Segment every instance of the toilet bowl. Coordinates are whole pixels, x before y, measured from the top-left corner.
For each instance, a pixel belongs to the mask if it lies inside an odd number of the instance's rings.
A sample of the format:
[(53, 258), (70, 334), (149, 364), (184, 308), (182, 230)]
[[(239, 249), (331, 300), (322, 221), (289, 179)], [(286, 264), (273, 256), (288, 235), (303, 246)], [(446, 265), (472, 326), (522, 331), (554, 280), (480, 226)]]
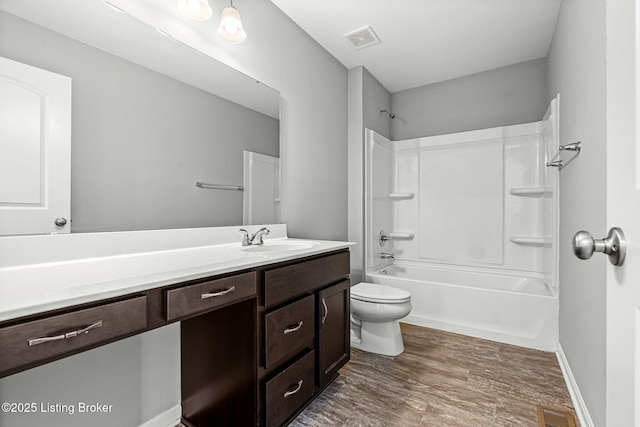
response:
[(362, 282), (351, 287), (351, 346), (358, 349), (388, 356), (397, 356), (405, 350), (399, 324), (399, 320), (409, 314), (411, 310), (411, 294), (407, 291), (384, 285)]

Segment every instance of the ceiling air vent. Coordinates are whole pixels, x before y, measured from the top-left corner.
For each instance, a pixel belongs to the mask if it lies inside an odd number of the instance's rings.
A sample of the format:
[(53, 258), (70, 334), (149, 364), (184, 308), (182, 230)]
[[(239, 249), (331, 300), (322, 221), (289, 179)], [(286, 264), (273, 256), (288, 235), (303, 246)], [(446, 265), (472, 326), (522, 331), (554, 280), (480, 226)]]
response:
[(380, 40), (370, 26), (366, 26), (344, 35), (353, 45), (357, 49), (361, 49), (380, 43)]

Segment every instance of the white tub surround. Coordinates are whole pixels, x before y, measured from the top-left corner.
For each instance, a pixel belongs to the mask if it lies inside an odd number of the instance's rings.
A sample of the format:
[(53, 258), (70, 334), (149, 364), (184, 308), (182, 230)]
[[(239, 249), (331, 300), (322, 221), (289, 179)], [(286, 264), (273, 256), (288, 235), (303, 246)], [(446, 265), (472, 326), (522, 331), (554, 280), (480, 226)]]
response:
[[(270, 231), (263, 246), (242, 247), (239, 227), (222, 227), (143, 231), (34, 236), (0, 237), (0, 321), (8, 320), (47, 311), (151, 289), (175, 283), (212, 276), (346, 248), (353, 244), (348, 242), (299, 240), (287, 238), (286, 224), (265, 225)], [(245, 226), (251, 234), (264, 226)]]
[(514, 344), (552, 351), (556, 350), (558, 331), (558, 244), (558, 169), (545, 166), (558, 150), (558, 100), (553, 100), (544, 119), (538, 122), (399, 141), (391, 141), (371, 130), (367, 130), (365, 158), (365, 215), (366, 281), (400, 287), (412, 293), (413, 312), (406, 318), (409, 322)]

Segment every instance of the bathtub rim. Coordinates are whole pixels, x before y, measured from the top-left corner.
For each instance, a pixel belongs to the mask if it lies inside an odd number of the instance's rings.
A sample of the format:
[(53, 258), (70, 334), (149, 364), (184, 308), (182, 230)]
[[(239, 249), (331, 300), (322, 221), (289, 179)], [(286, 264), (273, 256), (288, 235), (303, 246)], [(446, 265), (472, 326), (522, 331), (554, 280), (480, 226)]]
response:
[[(456, 266), (445, 264), (430, 263), (426, 266), (425, 263), (397, 260), (387, 265), (373, 270), (366, 271), (363, 276), (363, 282), (370, 282), (369, 276), (387, 278), (394, 280), (417, 282), (427, 282), (444, 286), (451, 286), (487, 292), (501, 292), (538, 297), (549, 298), (553, 299), (558, 298), (558, 294), (551, 284), (547, 283), (545, 275), (541, 273), (513, 270), (507, 270), (461, 266)], [(393, 276), (389, 276), (380, 272), (386, 269), (394, 266), (424, 269), (445, 271), (449, 272), (479, 274), (486, 276), (494, 275), (499, 276), (505, 276), (514, 279), (519, 279), (523, 278), (539, 280), (543, 283), (547, 293), (545, 294), (523, 291), (478, 287), (463, 284), (449, 283), (431, 280), (427, 281), (413, 278), (408, 278)]]

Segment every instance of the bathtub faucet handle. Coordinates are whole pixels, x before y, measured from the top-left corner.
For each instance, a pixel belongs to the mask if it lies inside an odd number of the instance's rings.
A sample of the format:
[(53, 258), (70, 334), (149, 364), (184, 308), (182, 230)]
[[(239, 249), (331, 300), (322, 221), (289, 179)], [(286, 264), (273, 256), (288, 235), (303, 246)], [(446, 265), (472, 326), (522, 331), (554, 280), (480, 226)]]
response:
[(381, 230), (378, 238), (380, 246), (384, 246), (386, 242), (390, 240), (390, 238), (386, 233), (384, 230)]

